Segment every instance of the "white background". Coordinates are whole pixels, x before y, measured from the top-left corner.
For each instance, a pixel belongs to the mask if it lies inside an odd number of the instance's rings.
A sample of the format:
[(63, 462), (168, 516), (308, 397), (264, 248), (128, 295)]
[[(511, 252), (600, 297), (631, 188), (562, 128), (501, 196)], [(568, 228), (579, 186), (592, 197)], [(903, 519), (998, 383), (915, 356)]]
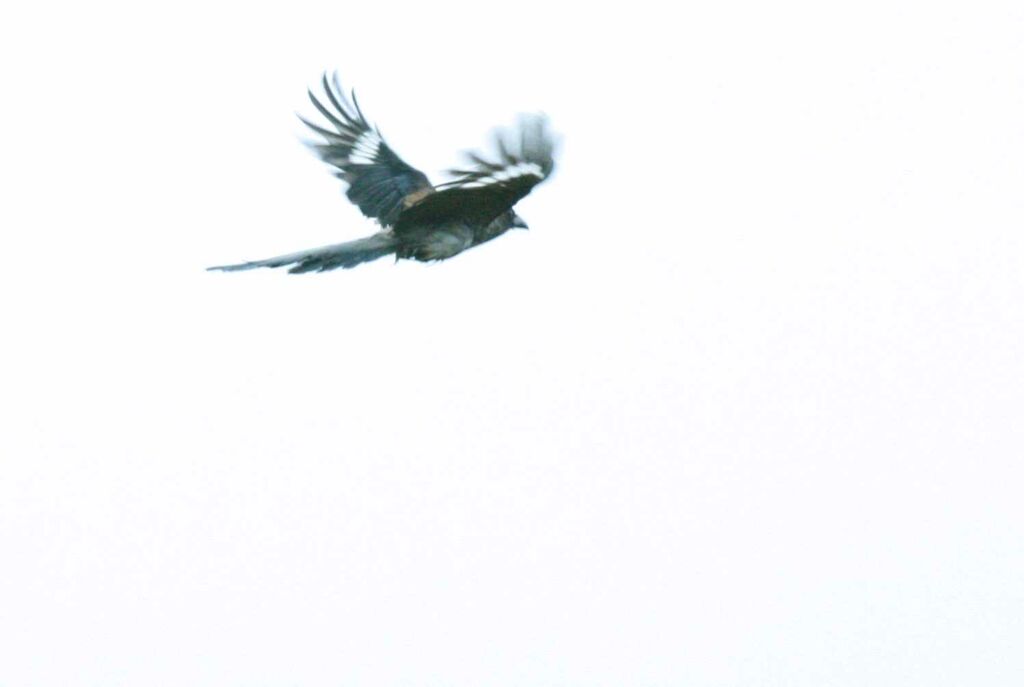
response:
[[(0, 498), (0, 685), (785, 685), (1024, 685), (1024, 304), (1024, 135), (1024, 10), (1018, 2), (950, 2), (617, 4), (335, 2), (268, 9), (220, 4), (56, 3), (6, 11), (2, 26), (2, 410)], [(398, 153), (433, 176), (521, 111), (545, 110), (563, 139), (556, 175), (517, 207), (531, 226), (438, 266), (382, 261), (351, 271), (297, 277), (274, 271), (219, 275), (202, 268), (356, 238), (374, 227), (344, 200), (341, 185), (302, 146), (295, 111), (312, 114), (303, 90), (335, 67)]]

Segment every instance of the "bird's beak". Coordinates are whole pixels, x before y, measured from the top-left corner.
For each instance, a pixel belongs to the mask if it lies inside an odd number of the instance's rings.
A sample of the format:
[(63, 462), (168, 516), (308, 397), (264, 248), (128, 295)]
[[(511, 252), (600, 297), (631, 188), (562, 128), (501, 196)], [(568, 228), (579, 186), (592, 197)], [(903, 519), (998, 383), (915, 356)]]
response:
[(530, 228), (525, 221), (520, 217), (516, 216), (511, 226), (513, 228), (528, 230)]

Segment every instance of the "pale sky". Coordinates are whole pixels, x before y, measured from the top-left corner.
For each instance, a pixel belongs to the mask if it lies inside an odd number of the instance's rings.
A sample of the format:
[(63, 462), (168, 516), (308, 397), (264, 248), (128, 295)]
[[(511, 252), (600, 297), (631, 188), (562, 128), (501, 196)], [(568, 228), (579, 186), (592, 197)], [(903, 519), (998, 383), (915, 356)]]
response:
[[(0, 686), (302, 685), (1013, 686), (1024, 684), (1024, 237), (1024, 10), (1019, 2), (946, 2), (625, 4), (333, 2), (264, 9), (223, 3), (61, 3), (6, 10), (0, 34), (4, 256), (0, 476)], [(395, 151), (433, 178), (522, 112), (544, 111), (561, 138), (556, 174), (516, 208), (531, 226), (437, 265), (383, 260), (348, 271), (294, 277), (281, 271), (218, 274), (203, 268), (358, 238), (375, 230), (343, 196), (343, 186), (303, 147), (296, 112), (315, 115), (304, 95), (324, 70), (336, 69)]]

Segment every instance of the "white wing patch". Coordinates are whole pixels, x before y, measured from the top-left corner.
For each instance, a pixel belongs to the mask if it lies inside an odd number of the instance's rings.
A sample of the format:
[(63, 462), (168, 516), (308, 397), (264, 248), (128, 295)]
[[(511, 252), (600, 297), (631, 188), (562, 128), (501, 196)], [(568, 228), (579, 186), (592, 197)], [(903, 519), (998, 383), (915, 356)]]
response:
[(373, 164), (376, 160), (376, 156), (382, 141), (375, 131), (369, 130), (364, 132), (358, 137), (353, 145), (349, 157), (349, 161), (356, 164)]
[(504, 181), (522, 176), (534, 176), (543, 179), (544, 175), (540, 165), (532, 162), (520, 162), (515, 165), (503, 169), (493, 174), (491, 177), (497, 181)]
[(544, 173), (540, 165), (536, 163), (523, 161), (513, 165), (505, 167), (488, 175), (464, 184), (463, 187), (480, 187), (496, 182), (500, 183), (524, 176), (533, 176), (542, 181), (545, 177)]

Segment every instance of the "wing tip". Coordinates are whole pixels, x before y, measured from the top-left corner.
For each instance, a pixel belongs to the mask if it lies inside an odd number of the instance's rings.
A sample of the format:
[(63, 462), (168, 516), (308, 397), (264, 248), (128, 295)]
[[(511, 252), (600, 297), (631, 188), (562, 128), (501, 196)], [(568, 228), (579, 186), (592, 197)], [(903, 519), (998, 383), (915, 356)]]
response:
[(473, 186), (508, 183), (523, 178), (533, 178), (537, 184), (550, 178), (555, 166), (554, 157), (556, 141), (550, 130), (548, 116), (543, 113), (523, 113), (516, 116), (517, 125), (514, 129), (500, 128), (493, 132), (493, 143), (497, 153), (496, 158), (482, 155), (474, 151), (462, 153), (472, 167), (449, 169), (448, 174), (458, 177), (438, 186)]

